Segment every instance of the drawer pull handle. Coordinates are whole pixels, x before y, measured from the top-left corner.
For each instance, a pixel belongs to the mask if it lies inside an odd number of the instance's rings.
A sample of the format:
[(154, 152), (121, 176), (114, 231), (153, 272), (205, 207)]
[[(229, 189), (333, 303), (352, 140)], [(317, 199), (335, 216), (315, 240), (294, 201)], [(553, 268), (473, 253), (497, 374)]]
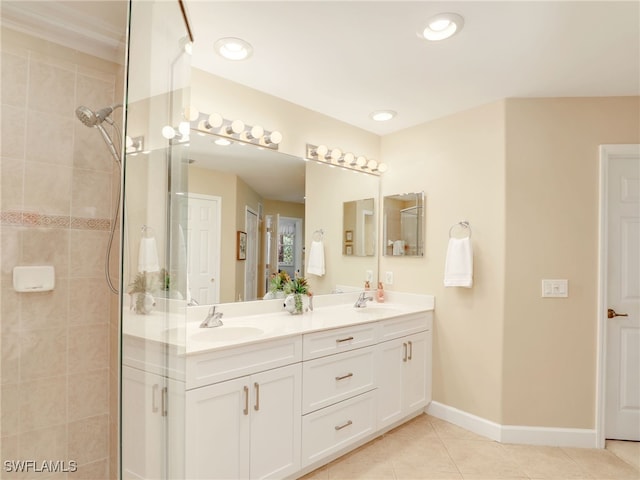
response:
[(348, 374), (340, 376), (336, 376), (335, 379), (337, 381), (343, 380), (349, 378), (353, 376), (353, 373), (348, 373)]
[(155, 383), (152, 387), (152, 413), (157, 413), (159, 409), (157, 405), (156, 400), (157, 393), (159, 389), (159, 385)]
[(403, 362), (407, 362), (408, 355), (407, 354), (407, 343), (403, 343)]
[(409, 349), (409, 351), (408, 360), (412, 360), (412, 352), (413, 350), (412, 345), (412, 341), (408, 341)]
[(168, 387), (163, 387), (162, 391), (161, 392), (161, 416), (166, 417), (168, 414)]
[(258, 383), (256, 382), (254, 382), (254, 386), (256, 395), (256, 402), (254, 406), (254, 410), (258, 411), (260, 407), (260, 387)]
[(340, 343), (350, 341), (354, 339), (354, 337), (353, 336), (349, 336), (349, 337), (341, 339), (336, 339), (336, 343)]
[(244, 387), (245, 401), (245, 406), (243, 410), (243, 414), (246, 415), (250, 414), (249, 413), (249, 390), (248, 386), (245, 385)]
[(338, 431), (351, 425), (352, 425), (353, 422), (350, 420), (345, 423), (345, 424), (337, 426), (334, 427), (336, 431)]

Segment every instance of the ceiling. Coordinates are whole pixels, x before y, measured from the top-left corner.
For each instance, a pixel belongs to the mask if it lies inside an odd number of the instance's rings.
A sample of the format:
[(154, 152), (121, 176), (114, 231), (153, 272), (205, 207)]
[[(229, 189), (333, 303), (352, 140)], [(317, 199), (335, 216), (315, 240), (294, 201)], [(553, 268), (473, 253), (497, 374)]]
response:
[[(195, 40), (191, 65), (381, 135), (386, 134), (497, 100), (512, 97), (606, 96), (640, 95), (640, 2), (519, 2), (344, 1), (230, 2), (186, 0)], [(416, 36), (432, 15), (453, 11), (465, 17), (464, 27), (456, 36), (441, 42), (428, 42)], [(240, 37), (253, 45), (253, 55), (246, 61), (230, 62), (213, 53), (213, 44), (219, 37)], [(389, 108), (398, 112), (396, 119), (381, 124), (369, 118), (370, 111)]]
[[(466, 2), (396, 1), (239, 1), (185, 0), (195, 38), (193, 66), (297, 104), (380, 135), (392, 132), (504, 98), (526, 97), (640, 95), (640, 1), (531, 1)], [(2, 1), (2, 23), (41, 36), (56, 37), (58, 42), (104, 57), (122, 57), (127, 5), (121, 0), (85, 1)], [(464, 16), (464, 28), (451, 39), (433, 43), (418, 38), (417, 33), (432, 15), (451, 11)], [(227, 36), (239, 37), (253, 44), (253, 56), (244, 62), (229, 62), (212, 53), (215, 40)], [(368, 118), (371, 110), (390, 109), (399, 113), (392, 121), (381, 123)]]

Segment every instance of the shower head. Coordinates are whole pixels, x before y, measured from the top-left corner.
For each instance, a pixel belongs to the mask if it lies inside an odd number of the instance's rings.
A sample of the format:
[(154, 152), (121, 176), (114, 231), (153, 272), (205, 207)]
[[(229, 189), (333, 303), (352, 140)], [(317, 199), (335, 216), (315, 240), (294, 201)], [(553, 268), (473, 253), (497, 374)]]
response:
[(101, 124), (102, 122), (106, 121), (109, 123), (113, 123), (108, 117), (110, 116), (114, 109), (120, 107), (121, 105), (108, 106), (94, 112), (90, 108), (80, 105), (76, 110), (76, 115), (81, 122), (85, 125), (89, 127), (94, 127)]

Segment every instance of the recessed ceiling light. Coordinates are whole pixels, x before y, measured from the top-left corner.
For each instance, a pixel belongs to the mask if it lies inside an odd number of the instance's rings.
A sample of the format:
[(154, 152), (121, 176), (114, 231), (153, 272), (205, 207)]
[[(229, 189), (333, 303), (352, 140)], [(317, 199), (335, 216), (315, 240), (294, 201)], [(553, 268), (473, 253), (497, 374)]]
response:
[(227, 37), (217, 40), (214, 45), (214, 48), (217, 53), (228, 60), (244, 60), (250, 57), (253, 50), (251, 45), (247, 42), (239, 38), (231, 37)]
[(396, 116), (397, 114), (398, 113), (392, 110), (379, 110), (371, 113), (370, 116), (373, 120), (381, 122), (390, 120)]
[(460, 31), (464, 24), (464, 20), (462, 16), (454, 13), (442, 13), (430, 18), (427, 25), (423, 30), (424, 31), (418, 33), (419, 37), (432, 41), (437, 41), (447, 39)]

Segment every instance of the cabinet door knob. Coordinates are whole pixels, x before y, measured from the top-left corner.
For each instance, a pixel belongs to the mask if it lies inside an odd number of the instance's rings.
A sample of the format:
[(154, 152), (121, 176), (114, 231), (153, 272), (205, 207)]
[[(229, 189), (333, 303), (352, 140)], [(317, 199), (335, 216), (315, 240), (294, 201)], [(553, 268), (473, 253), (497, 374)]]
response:
[(336, 431), (338, 431), (349, 426), (353, 424), (354, 423), (350, 420), (347, 421), (347, 422), (341, 425), (339, 425), (334, 427)]
[(348, 337), (340, 339), (336, 339), (336, 343), (340, 343), (350, 341), (354, 339), (353, 335)]
[(254, 381), (254, 385), (256, 397), (256, 401), (254, 406), (254, 410), (258, 411), (260, 407), (260, 387), (258, 383)]

